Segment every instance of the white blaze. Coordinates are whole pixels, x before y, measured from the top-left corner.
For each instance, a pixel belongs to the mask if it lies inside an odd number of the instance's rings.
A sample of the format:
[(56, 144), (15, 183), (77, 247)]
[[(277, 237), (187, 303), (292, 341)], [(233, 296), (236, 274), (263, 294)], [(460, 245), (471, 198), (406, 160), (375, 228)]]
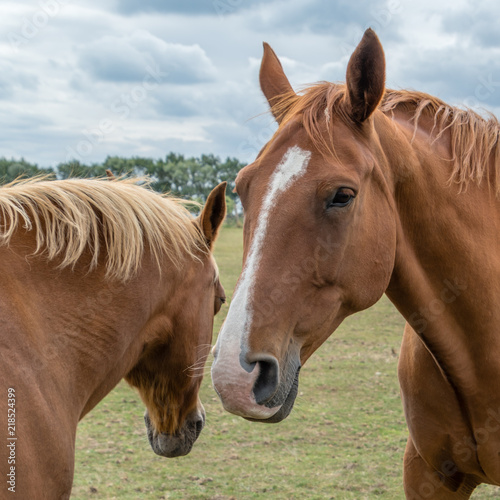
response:
[[(255, 275), (260, 263), (262, 249), (267, 231), (270, 213), (277, 202), (279, 195), (284, 192), (305, 173), (311, 156), (311, 152), (303, 150), (296, 145), (288, 149), (271, 177), (270, 182), (261, 207), (253, 239), (241, 277), (230, 306), (227, 317), (219, 334), (216, 347), (217, 357), (212, 368), (212, 373), (217, 391), (221, 392), (222, 386), (231, 385), (237, 382), (234, 378), (237, 373), (248, 378), (249, 374), (243, 370), (240, 360), (240, 354), (244, 356), (248, 348), (247, 340), (253, 318), (253, 311), (251, 307), (251, 296), (253, 291)], [(263, 419), (270, 414), (274, 414), (276, 410), (270, 412), (268, 408), (262, 407)], [(248, 394), (240, 394), (244, 398), (248, 398)], [(252, 377), (252, 388), (255, 377)]]

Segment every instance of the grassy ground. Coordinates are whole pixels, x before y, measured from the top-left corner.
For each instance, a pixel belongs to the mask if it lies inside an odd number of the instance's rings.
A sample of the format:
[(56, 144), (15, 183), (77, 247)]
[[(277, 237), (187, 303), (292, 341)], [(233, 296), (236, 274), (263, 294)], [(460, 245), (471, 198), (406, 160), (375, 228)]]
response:
[[(76, 467), (72, 499), (186, 499), (239, 500), (268, 498), (277, 499), (402, 499), (402, 458), (407, 434), (400, 402), (396, 371), (403, 321), (385, 297), (374, 307), (349, 319), (311, 358), (301, 372), (299, 395), (293, 412), (284, 422), (274, 425), (251, 423), (223, 411), (211, 385), (209, 376), (204, 378), (201, 396), (207, 413), (207, 424), (189, 456), (176, 459), (166, 459), (155, 456), (148, 443), (142, 417), (144, 408), (135, 392), (122, 382), (79, 426), (77, 440)], [(229, 299), (241, 268), (241, 229), (226, 228), (222, 233), (216, 252), (223, 282)], [(499, 490), (482, 485), (473, 496), (474, 499), (499, 498)], [(215, 333), (219, 330), (227, 310), (225, 305), (216, 320)]]

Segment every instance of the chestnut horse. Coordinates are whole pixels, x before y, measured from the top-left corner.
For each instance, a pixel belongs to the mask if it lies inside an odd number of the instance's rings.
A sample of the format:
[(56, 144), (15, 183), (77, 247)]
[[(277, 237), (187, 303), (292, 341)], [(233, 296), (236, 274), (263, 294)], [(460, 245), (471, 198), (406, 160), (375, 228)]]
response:
[(214, 189), (199, 217), (194, 220), (180, 201), (156, 193), (132, 180), (81, 180), (47, 181), (37, 179), (13, 183), (0, 189), (0, 395), (0, 428), (2, 432), (0, 459), (2, 498), (47, 499), (69, 498), (73, 479), (76, 425), (123, 377), (138, 390), (146, 406), (145, 420), (149, 441), (155, 453), (169, 458), (187, 454), (204, 426), (205, 414), (198, 396), (203, 364), (210, 348), (214, 315), (225, 298), (211, 249), (225, 214), (225, 183)]
[(486, 120), (470, 110), (459, 109), (421, 92), (385, 90), (385, 60), (382, 47), (373, 30), (368, 30), (349, 60), (345, 84), (318, 83), (297, 94), (293, 91), (274, 52), (266, 44), (260, 74), (261, 87), (280, 127), (253, 163), (241, 169), (235, 185), (245, 210), (244, 241), (244, 266), (227, 317), (215, 347), (211, 378), (226, 410), (254, 421), (277, 422), (289, 415), (297, 393), (299, 368), (349, 314), (368, 308), (385, 293), (407, 320), (399, 366), (402, 397), (410, 435), (404, 457), (404, 487), (408, 499), (466, 499), (480, 482), (500, 485), (500, 203), (499, 123), (493, 118)]

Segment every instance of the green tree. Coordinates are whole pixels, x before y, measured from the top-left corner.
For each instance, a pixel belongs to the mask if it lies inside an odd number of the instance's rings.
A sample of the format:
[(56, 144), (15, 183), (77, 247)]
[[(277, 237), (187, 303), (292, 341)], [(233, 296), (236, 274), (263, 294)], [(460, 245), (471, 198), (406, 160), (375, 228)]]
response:
[(59, 179), (77, 178), (86, 178), (97, 177), (106, 175), (104, 165), (95, 164), (89, 165), (83, 164), (76, 160), (65, 163), (61, 163), (56, 167), (57, 175)]
[(237, 194), (233, 192), (237, 174), (244, 165), (235, 158), (228, 158), (223, 162), (219, 157), (212, 154), (203, 155), (199, 158), (193, 157), (188, 158), (183, 155), (172, 152), (160, 159), (140, 157), (124, 158), (116, 156), (108, 156), (103, 163), (93, 163), (88, 165), (77, 160), (59, 164), (55, 169), (41, 169), (35, 164), (30, 164), (23, 159), (19, 160), (0, 158), (0, 177), (3, 182), (8, 182), (20, 176), (31, 176), (50, 173), (55, 173), (59, 179), (101, 177), (106, 176), (106, 170), (110, 170), (115, 176), (148, 176), (151, 181), (151, 187), (160, 192), (167, 192), (184, 199), (205, 202), (212, 189), (221, 182), (226, 181), (228, 185), (227, 193), (228, 205), (228, 214), (238, 225), (241, 208)]
[(31, 177), (41, 175), (53, 174), (54, 170), (51, 168), (39, 168), (37, 164), (33, 164), (26, 161), (22, 158), (18, 160), (1, 157), (0, 160), (0, 183), (3, 184), (10, 182), (21, 177)]

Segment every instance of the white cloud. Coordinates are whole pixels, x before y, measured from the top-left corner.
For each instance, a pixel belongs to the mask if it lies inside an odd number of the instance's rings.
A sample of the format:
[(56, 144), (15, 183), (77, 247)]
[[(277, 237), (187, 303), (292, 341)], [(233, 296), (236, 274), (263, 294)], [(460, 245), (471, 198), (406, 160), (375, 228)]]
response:
[(216, 69), (202, 48), (198, 45), (185, 45), (177, 43), (169, 43), (142, 30), (134, 32), (131, 36), (107, 36), (79, 47), (80, 66), (96, 78), (111, 81), (142, 81), (146, 75), (156, 68), (156, 73), (163, 83), (189, 84), (214, 80), (216, 73)]
[[(436, 94), (451, 103), (469, 103), (495, 110), (500, 104), (500, 59), (494, 20), (499, 17), (500, 5), (490, 0), (478, 6), (466, 0), (420, 0), (417, 4), (400, 0), (353, 1), (301, 0), (291, 3), (283, 0), (230, 2), (228, 12), (217, 12), (210, 1), (197, 8), (195, 3), (175, 4), (158, 0), (147, 9), (140, 0), (104, 0), (98, 3), (88, 0), (75, 3), (65, 0), (3, 1), (0, 23), (0, 119), (0, 155), (15, 154), (47, 166), (63, 160), (69, 148), (75, 148), (89, 131), (97, 130), (103, 121), (112, 121), (114, 128), (90, 149), (84, 160), (100, 161), (108, 154), (163, 156), (171, 150), (188, 155), (206, 153), (237, 156), (249, 161), (275, 129), (267, 113), (267, 104), (258, 87), (258, 75), (263, 41), (268, 41), (281, 59), (294, 89), (319, 80), (343, 81), (348, 58), (366, 27), (373, 26), (382, 40), (387, 58), (388, 84), (394, 87), (410, 87)], [(150, 68), (157, 69), (158, 80), (143, 84)], [(15, 46), (9, 33), (21, 37), (21, 45)]]

